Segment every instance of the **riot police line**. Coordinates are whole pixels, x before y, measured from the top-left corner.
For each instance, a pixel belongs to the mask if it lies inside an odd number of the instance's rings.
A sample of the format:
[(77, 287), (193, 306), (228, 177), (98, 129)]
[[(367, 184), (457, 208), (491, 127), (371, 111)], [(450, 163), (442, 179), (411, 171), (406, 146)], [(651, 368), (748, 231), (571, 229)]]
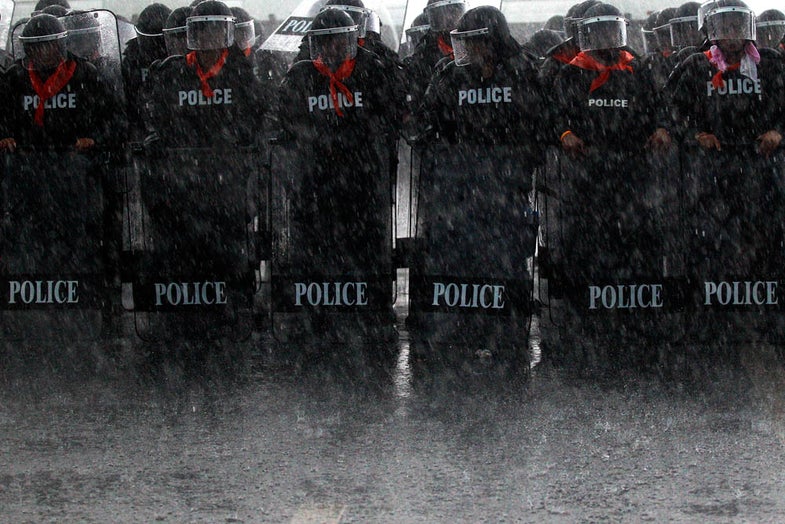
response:
[[(90, 61), (74, 58), (75, 67), (101, 95), (89, 94), (97, 112), (84, 121), (105, 123), (102, 128), (70, 122), (56, 133), (34, 121), (68, 105), (55, 102), (62, 93), (23, 106), (22, 116), (5, 127), (39, 147), (24, 147), (6, 157), (3, 185), (3, 309), (5, 338), (54, 337), (48, 325), (98, 338), (124, 306), (133, 313), (135, 333), (144, 340), (213, 339), (247, 340), (255, 330), (268, 329), (280, 340), (393, 340), (396, 267), (409, 268), (409, 329), (421, 347), (418, 357), (451, 361), (491, 353), (499, 359), (525, 360), (531, 319), (543, 303), (555, 330), (544, 329), (544, 335), (576, 337), (584, 342), (615, 337), (646, 345), (666, 341), (669, 351), (692, 336), (711, 341), (718, 329), (725, 337), (779, 334), (782, 245), (779, 150), (759, 159), (753, 142), (715, 158), (691, 145), (690, 132), (671, 127), (680, 143), (662, 157), (619, 139), (647, 139), (622, 127), (619, 136), (603, 135), (606, 122), (589, 111), (630, 110), (643, 119), (646, 92), (636, 83), (634, 96), (586, 95), (597, 74), (589, 67), (558, 75), (556, 97), (545, 89), (496, 10), (479, 8), (455, 19), (454, 62), (436, 75), (411, 116), (428, 131), (412, 142), (418, 172), (395, 169), (404, 107), (398, 70), (357, 45), (356, 21), (339, 10), (328, 10), (311, 24), (313, 56), (326, 56), (327, 42), (343, 37), (344, 54), (325, 73), (306, 61), (293, 65), (280, 88), (259, 84), (252, 67), (230, 44), (234, 17), (218, 2), (204, 2), (186, 19), (189, 54), (163, 58), (151, 67), (146, 117), (156, 124), (129, 133), (145, 141), (125, 145), (112, 103), (123, 104), (132, 94), (105, 88), (122, 84), (121, 43), (113, 14), (104, 11), (73, 15), (85, 21), (77, 44), (100, 43)], [(471, 87), (472, 56), (461, 54), (461, 41), (479, 37), (494, 40), (509, 66), (493, 88)], [(68, 45), (69, 33), (56, 26), (39, 28), (52, 19), (35, 17), (19, 31), (20, 54), (36, 44)], [(396, 188), (408, 179), (417, 203), (407, 212), (414, 226), (410, 235), (395, 235)], [(711, 91), (702, 76), (698, 85), (705, 96), (756, 95), (749, 78), (731, 78)], [(569, 106), (569, 124), (547, 117), (545, 126), (526, 109)], [(621, 16), (598, 3), (597, 22), (619, 30)], [(722, 171), (730, 166), (739, 173), (766, 174), (752, 187)], [(260, 309), (257, 295), (264, 284), (260, 267), (269, 272), (270, 305)], [(202, 61), (233, 65), (226, 76), (211, 75)], [(71, 138), (88, 138), (95, 144), (73, 154)], [(278, 114), (268, 114), (259, 100), (279, 100)], [(21, 67), (6, 74), (8, 86), (25, 76)], [(572, 152), (564, 148), (571, 136), (583, 138)], [(70, 92), (78, 109), (88, 96)], [(274, 141), (267, 140), (276, 126), (284, 129)], [(457, 97), (448, 112), (444, 105), (454, 91)], [(342, 66), (352, 70), (346, 77), (335, 77)], [(276, 121), (260, 132), (258, 122)], [(190, 70), (200, 71), (194, 87)]]

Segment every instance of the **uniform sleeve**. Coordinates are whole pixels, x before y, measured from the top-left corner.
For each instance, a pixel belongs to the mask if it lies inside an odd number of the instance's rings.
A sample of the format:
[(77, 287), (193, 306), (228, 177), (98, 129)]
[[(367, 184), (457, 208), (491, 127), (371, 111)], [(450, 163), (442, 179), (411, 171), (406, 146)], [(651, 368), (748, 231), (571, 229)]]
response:
[(413, 115), (411, 128), (416, 137), (424, 138), (438, 135), (440, 139), (452, 143), (456, 140), (457, 128), (457, 118), (452, 107), (445, 99), (445, 95), (449, 82), (449, 75), (452, 68), (448, 67), (434, 75), (422, 98), (422, 102)]
[(86, 82), (89, 86), (89, 91), (93, 97), (86, 123), (86, 127), (82, 132), (84, 137), (93, 138), (99, 146), (110, 147), (120, 145), (126, 138), (128, 123), (125, 108), (122, 104), (118, 94), (113, 91), (97, 71), (92, 64), (85, 63)]

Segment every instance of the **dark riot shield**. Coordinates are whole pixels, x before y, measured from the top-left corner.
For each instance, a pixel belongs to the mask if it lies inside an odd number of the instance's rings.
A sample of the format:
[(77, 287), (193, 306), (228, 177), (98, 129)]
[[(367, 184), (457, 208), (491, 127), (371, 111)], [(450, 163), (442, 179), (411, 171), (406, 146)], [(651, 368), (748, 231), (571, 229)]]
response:
[(271, 217), (273, 247), (271, 269), (273, 334), (280, 340), (316, 339), (335, 343), (386, 340), (394, 337), (392, 243), (392, 191), (389, 143), (383, 139), (374, 140), (369, 141), (353, 151), (342, 150), (323, 151), (311, 144), (292, 142), (277, 143), (272, 149), (272, 172)]
[(693, 306), (688, 317), (687, 331), (694, 342), (719, 346), (725, 343), (741, 343), (770, 340), (781, 343), (783, 339), (783, 308), (785, 304), (785, 271), (783, 267), (783, 224), (785, 220), (783, 193), (783, 163), (785, 156), (780, 150), (769, 158), (761, 156), (754, 145), (736, 146), (723, 144), (723, 151), (687, 150), (682, 156), (685, 167), (684, 186), (688, 263)]
[(541, 326), (544, 357), (569, 364), (652, 366), (663, 359), (684, 336), (684, 312), (687, 305), (683, 224), (682, 183), (676, 149), (667, 153), (595, 152), (579, 158), (572, 158), (560, 152), (552, 156), (538, 183), (545, 224), (541, 242), (542, 272), (547, 281), (540, 296), (544, 304)]
[(530, 202), (533, 167), (524, 164), (522, 155), (507, 147), (457, 145), (431, 147), (422, 155), (417, 198), (416, 234), (409, 263), (409, 314), (407, 323), (412, 339), (437, 350), (424, 357), (460, 361), (485, 350), (502, 359), (526, 361), (532, 310), (533, 264), (539, 219)]
[(197, 340), (209, 339), (244, 340), (250, 335), (252, 327), (252, 302), (254, 290), (254, 270), (259, 264), (255, 261), (252, 230), (258, 174), (263, 168), (263, 158), (258, 149), (250, 148), (199, 148), (162, 150), (137, 159), (136, 165), (140, 172), (137, 202), (132, 187), (126, 207), (126, 224), (130, 238), (130, 258), (135, 264), (128, 272), (131, 279), (137, 332), (144, 341), (176, 339)]
[(102, 321), (101, 311), (105, 300), (104, 254), (102, 250), (103, 191), (104, 165), (100, 158), (67, 152), (45, 151), (5, 155), (2, 185), (2, 263), (0, 267), (0, 308), (2, 337), (7, 340), (42, 341), (56, 345), (82, 340), (86, 341), (98, 339), (101, 333)]

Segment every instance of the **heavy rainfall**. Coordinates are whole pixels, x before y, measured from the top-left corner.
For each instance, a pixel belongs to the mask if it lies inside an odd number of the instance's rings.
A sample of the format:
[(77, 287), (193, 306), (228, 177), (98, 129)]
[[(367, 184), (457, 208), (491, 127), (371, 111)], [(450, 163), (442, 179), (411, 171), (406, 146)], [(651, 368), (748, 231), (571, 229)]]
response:
[(785, 153), (785, 4), (716, 0), (673, 5), (665, 2), (409, 0), (304, 0), (300, 3), (202, 0), (144, 4), (106, 0), (0, 1), (0, 156), (0, 519), (5, 522), (780, 522), (785, 519), (785, 295)]

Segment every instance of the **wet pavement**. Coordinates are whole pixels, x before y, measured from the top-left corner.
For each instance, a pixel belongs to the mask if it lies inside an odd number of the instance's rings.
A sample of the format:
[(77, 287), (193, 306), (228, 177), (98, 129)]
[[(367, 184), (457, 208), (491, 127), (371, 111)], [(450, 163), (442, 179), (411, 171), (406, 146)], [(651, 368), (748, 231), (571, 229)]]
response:
[(79, 377), (51, 370), (4, 377), (0, 394), (0, 514), (5, 522), (459, 522), (777, 522), (785, 518), (785, 374), (773, 348), (760, 346), (741, 349), (741, 367), (712, 365), (698, 383), (664, 382), (648, 374), (622, 373), (610, 379), (582, 376), (541, 364), (528, 379), (504, 382), (480, 376), (457, 377), (445, 370), (428, 380), (411, 371), (405, 338), (396, 362), (383, 369), (348, 368), (325, 362), (297, 369), (260, 356), (246, 380), (231, 384), (224, 376), (190, 381), (173, 372), (146, 379), (126, 368), (105, 366), (99, 374)]

